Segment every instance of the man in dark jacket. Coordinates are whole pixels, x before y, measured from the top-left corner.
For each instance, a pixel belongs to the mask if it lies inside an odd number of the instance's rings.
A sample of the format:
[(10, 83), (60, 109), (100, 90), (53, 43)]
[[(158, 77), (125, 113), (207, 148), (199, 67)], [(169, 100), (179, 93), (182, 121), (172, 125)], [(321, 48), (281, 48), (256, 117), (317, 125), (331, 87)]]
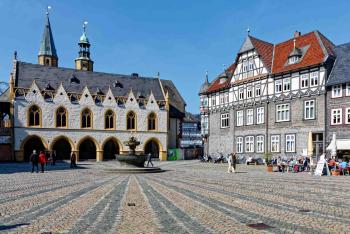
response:
[(36, 154), (36, 150), (33, 150), (33, 152), (30, 157), (30, 160), (32, 164), (32, 174), (34, 171), (34, 167), (36, 167), (36, 172), (38, 173), (39, 170), (38, 165), (39, 161), (39, 157), (37, 153)]

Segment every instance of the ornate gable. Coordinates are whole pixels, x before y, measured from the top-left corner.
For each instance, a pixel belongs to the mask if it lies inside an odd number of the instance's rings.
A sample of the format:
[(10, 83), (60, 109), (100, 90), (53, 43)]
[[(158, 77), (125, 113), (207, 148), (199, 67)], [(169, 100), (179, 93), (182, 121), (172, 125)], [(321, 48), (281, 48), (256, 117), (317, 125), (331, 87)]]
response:
[(82, 94), (80, 98), (79, 103), (80, 105), (93, 106), (95, 105), (95, 101), (94, 101), (90, 92), (88, 88), (86, 86), (83, 90)]
[(61, 83), (57, 90), (53, 100), (56, 103), (70, 103), (70, 100), (62, 84)]
[(139, 109), (139, 105), (132, 90), (130, 90), (127, 101), (126, 100), (125, 106), (126, 108), (135, 109)]
[(113, 94), (110, 88), (109, 88), (107, 93), (103, 102), (103, 106), (108, 107), (116, 107), (117, 105), (117, 103)]
[(34, 80), (31, 86), (31, 87), (25, 97), (25, 99), (29, 102), (37, 103), (38, 104), (44, 102), (44, 99), (39, 88)]
[(149, 96), (146, 107), (147, 110), (159, 110), (159, 107), (154, 97), (154, 96), (152, 91), (151, 94)]

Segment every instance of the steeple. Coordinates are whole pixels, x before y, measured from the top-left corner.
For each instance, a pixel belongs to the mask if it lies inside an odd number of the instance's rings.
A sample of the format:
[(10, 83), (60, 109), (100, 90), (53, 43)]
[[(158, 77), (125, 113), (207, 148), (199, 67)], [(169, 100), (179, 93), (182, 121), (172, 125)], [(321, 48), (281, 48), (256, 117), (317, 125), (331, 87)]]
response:
[(57, 67), (58, 65), (58, 58), (55, 46), (51, 28), (49, 17), (49, 11), (51, 8), (49, 5), (46, 12), (46, 19), (43, 36), (42, 40), (40, 44), (40, 47), (38, 55), (38, 63), (42, 65), (48, 66), (52, 66)]
[(78, 44), (79, 46), (79, 54), (78, 58), (76, 58), (75, 63), (75, 67), (78, 71), (79, 70), (93, 71), (93, 62), (90, 57), (90, 44), (88, 38), (86, 34), (86, 27), (88, 22), (84, 22), (83, 27), (83, 32), (82, 36), (81, 36)]

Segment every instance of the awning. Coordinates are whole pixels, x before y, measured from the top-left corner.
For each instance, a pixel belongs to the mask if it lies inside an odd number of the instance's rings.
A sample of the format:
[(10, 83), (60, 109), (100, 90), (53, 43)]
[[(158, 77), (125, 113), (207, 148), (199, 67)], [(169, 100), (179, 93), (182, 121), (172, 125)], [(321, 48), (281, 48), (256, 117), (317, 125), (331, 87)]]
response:
[[(337, 150), (350, 150), (350, 139), (336, 139), (336, 142)], [(333, 139), (330, 144), (328, 146), (326, 150), (332, 150), (334, 142)]]

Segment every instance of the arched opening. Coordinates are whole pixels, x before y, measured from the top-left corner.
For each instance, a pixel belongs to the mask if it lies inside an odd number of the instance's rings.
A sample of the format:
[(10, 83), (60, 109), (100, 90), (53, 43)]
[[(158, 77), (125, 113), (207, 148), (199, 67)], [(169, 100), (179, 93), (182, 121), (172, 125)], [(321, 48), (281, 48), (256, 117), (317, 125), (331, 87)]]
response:
[(154, 158), (159, 158), (159, 147), (158, 143), (154, 140), (151, 140), (146, 143), (144, 151), (147, 156), (150, 152), (151, 154), (153, 159)]
[(135, 130), (136, 128), (136, 115), (133, 111), (129, 111), (131, 112), (128, 112), (127, 117), (127, 130)]
[(152, 131), (156, 130), (157, 120), (156, 122), (157, 117), (155, 113), (153, 112), (149, 114), (148, 117), (148, 130)]
[(92, 128), (92, 112), (88, 109), (87, 108), (83, 110), (81, 114), (81, 127), (84, 128)]
[(41, 111), (39, 107), (35, 105), (34, 105), (30, 107), (28, 111), (28, 126), (33, 127), (37, 127), (41, 125)]
[(65, 108), (63, 107), (59, 107), (56, 111), (56, 127), (67, 127), (67, 112)]
[(57, 140), (54, 144), (52, 148), (52, 149), (56, 154), (56, 160), (68, 160), (70, 159), (70, 155), (72, 150), (71, 146), (68, 140), (64, 138), (60, 138), (62, 139)]
[(110, 110), (108, 110), (105, 114), (105, 129), (112, 129), (116, 128), (114, 126), (114, 112)]
[(91, 160), (91, 159), (95, 160), (96, 158), (96, 146), (94, 142), (90, 139), (85, 139), (79, 146), (79, 160)]
[(110, 160), (115, 159), (115, 154), (119, 154), (120, 152), (120, 150), (119, 145), (117, 141), (113, 139), (109, 139), (104, 145), (103, 150), (103, 159), (106, 160)]
[(42, 138), (40, 138), (36, 136), (32, 136), (26, 141), (23, 148), (24, 152), (24, 161), (27, 162), (30, 160), (30, 157), (33, 152), (33, 150), (36, 150), (37, 154), (41, 153), (39, 152), (45, 150), (45, 147), (41, 139)]

